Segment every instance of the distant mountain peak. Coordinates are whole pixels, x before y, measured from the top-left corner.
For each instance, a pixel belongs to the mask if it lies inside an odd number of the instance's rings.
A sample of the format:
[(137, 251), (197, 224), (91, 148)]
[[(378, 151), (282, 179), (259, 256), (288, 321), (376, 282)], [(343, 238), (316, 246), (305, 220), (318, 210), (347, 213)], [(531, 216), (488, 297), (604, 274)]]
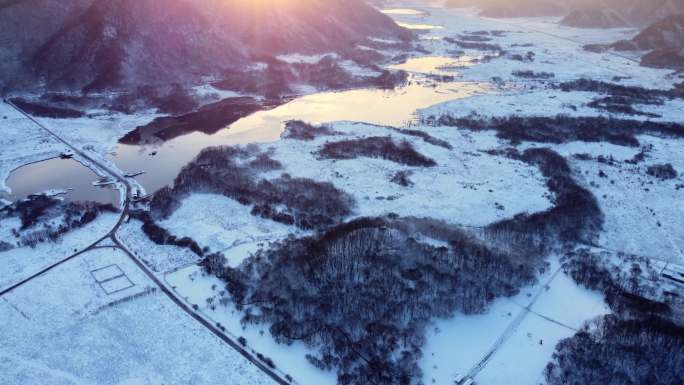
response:
[[(0, 7), (0, 36), (6, 37), (8, 50), (0, 50), (0, 69), (13, 76), (3, 80), (33, 84), (38, 80), (48, 89), (62, 89), (94, 91), (133, 86), (142, 84), (181, 83), (204, 77), (214, 78), (227, 71), (246, 67), (254, 57), (294, 52), (311, 54), (347, 50), (371, 37), (389, 38), (404, 41), (411, 39), (411, 33), (395, 24), (392, 20), (361, 0), (304, 0), (281, 2), (257, 7), (240, 0), (27, 0)], [(35, 33), (34, 39), (24, 36), (27, 29)]]

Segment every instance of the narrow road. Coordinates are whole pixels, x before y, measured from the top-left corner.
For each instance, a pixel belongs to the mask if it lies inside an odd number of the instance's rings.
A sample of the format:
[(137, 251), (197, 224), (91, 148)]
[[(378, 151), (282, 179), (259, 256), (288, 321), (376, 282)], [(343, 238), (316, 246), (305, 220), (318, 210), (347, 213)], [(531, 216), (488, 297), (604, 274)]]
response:
[(11, 102), (5, 98), (5, 102), (70, 149), (81, 158), (91, 163), (122, 185), (124, 198), (119, 219), (115, 225), (108, 233), (86, 248), (61, 260), (20, 282), (0, 291), (1, 296), (44, 274), (60, 265), (97, 247), (99, 243), (108, 238), (131, 259), (166, 296), (183, 311), (232, 348), (270, 377), (277, 383), (283, 385), (290, 385), (297, 382), (287, 380), (252, 354), (191, 308), (159, 279), (149, 267), (130, 251), (116, 235), (129, 213), (131, 200), (131, 192), (132, 188), (130, 182), (122, 175), (93, 158), (70, 143), (42, 124)]
[(495, 354), (515, 332), (527, 316), (527, 315), (531, 313), (531, 309), (541, 295), (545, 291), (545, 287), (549, 285), (561, 271), (562, 267), (559, 267), (552, 275), (546, 283), (542, 284), (537, 292), (530, 302), (511, 322), (504, 331), (497, 339), (493, 345), (481, 359), (476, 363), (474, 367), (469, 370), (467, 377), (473, 378), (485, 368)]
[(120, 249), (126, 253), (129, 257), (159, 288), (172, 301), (185, 312), (227, 344), (237, 351), (260, 369), (278, 383), (284, 385), (291, 385), (292, 383), (287, 381), (269, 367), (254, 356), (238, 343), (222, 332), (213, 324), (188, 306), (183, 299), (181, 299), (146, 266), (145, 263), (138, 258), (117, 238), (115, 234), (112, 234), (111, 238)]
[(130, 183), (124, 178), (120, 176), (115, 172), (87, 154), (71, 144), (35, 119), (13, 103), (7, 99), (3, 99), (5, 103), (13, 108), (26, 118), (48, 133), (54, 138), (69, 148), (79, 157), (97, 167), (98, 171), (106, 173), (115, 178), (123, 186), (124, 200), (121, 210), (121, 214), (115, 226), (106, 234), (82, 250), (75, 253), (64, 258), (20, 281), (0, 290), (0, 297), (8, 293), (38, 277), (43, 275), (68, 261), (81, 255), (91, 250), (104, 240), (108, 238), (119, 229), (128, 213), (130, 202)]
[(75, 253), (48, 266), (24, 279), (9, 286), (0, 290), (0, 297), (1, 297), (10, 292), (38, 277), (43, 275), (61, 265), (95, 248), (99, 243), (108, 238), (109, 238), (109, 234), (107, 234), (102, 237), (87, 247), (82, 250)]

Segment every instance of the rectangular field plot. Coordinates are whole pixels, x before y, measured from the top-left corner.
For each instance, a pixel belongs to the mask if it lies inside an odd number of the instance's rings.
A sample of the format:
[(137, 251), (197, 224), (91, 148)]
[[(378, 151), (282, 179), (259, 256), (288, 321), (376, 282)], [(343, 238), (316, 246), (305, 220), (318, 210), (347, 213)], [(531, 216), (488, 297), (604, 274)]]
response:
[(98, 269), (92, 270), (90, 273), (97, 283), (107, 295), (110, 295), (127, 289), (135, 286), (136, 285), (132, 282), (118, 265), (113, 264)]
[(99, 283), (101, 283), (115, 278), (124, 275), (123, 271), (119, 267), (119, 266), (115, 264), (98, 269), (91, 271), (91, 273), (95, 280)]
[(127, 276), (123, 275), (122, 276), (100, 283), (100, 285), (105, 292), (109, 295), (135, 286), (128, 278)]

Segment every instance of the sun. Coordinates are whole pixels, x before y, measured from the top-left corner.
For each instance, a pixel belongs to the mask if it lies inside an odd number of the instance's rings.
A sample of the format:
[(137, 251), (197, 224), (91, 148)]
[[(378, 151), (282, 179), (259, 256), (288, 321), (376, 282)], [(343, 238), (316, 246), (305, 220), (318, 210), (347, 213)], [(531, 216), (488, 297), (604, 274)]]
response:
[(302, 0), (225, 0), (235, 6), (240, 7), (244, 9), (261, 10), (265, 10), (270, 9), (274, 7), (286, 7), (291, 8), (300, 5), (306, 2)]

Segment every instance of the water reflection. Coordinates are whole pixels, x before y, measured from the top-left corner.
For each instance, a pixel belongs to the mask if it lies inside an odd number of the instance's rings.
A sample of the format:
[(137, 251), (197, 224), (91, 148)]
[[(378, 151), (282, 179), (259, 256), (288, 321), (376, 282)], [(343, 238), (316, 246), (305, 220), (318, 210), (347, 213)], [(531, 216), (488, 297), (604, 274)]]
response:
[(402, 70), (413, 73), (420, 73), (444, 76), (454, 76), (458, 75), (458, 69), (474, 66), (476, 58), (469, 56), (462, 56), (457, 58), (441, 56), (425, 56), (427, 57), (410, 58), (404, 63), (390, 66), (389, 69)]
[(26, 165), (14, 170), (10, 175), (6, 183), (11, 190), (7, 197), (11, 201), (23, 199), (32, 194), (40, 193), (50, 190), (65, 190), (64, 198), (68, 201), (92, 201), (119, 206), (119, 191), (109, 187), (94, 187), (92, 183), (100, 178), (89, 169), (75, 160), (56, 158)]
[(401, 22), (397, 22), (398, 25), (405, 28), (413, 30), (426, 31), (436, 29), (443, 29), (443, 27), (438, 25), (425, 24), (411, 23)]
[(299, 98), (289, 103), (268, 111), (263, 111), (244, 118), (231, 125), (222, 135), (227, 138), (234, 137), (246, 132), (255, 135), (255, 139), (277, 140), (282, 129), (282, 122), (293, 119), (299, 119), (311, 123), (319, 123), (350, 120), (382, 125), (401, 126), (415, 120), (415, 111), (445, 101), (466, 97), (484, 91), (486, 86), (476, 83), (430, 83), (414, 80), (409, 85), (392, 90), (367, 89), (314, 94)]
[(270, 142), (278, 140), (282, 131), (284, 122), (294, 119), (303, 120), (310, 123), (320, 123), (349, 120), (381, 125), (402, 126), (416, 119), (415, 111), (443, 102), (482, 93), (488, 91), (488, 85), (481, 83), (451, 82), (443, 83), (431, 81), (414, 76), (408, 85), (391, 90), (371, 89), (361, 89), (338, 92), (326, 92), (304, 96), (270, 110), (259, 111), (241, 119), (212, 135), (200, 132), (195, 132), (164, 142), (141, 145), (132, 145), (120, 144), (111, 158), (123, 171), (148, 171), (136, 178), (148, 192), (153, 192), (160, 188), (171, 184), (183, 166), (190, 162), (202, 149), (212, 146)]
[(427, 14), (423, 11), (414, 9), (404, 8), (392, 8), (390, 9), (385, 9), (381, 10), (381, 12), (388, 15), (399, 16), (422, 16)]

